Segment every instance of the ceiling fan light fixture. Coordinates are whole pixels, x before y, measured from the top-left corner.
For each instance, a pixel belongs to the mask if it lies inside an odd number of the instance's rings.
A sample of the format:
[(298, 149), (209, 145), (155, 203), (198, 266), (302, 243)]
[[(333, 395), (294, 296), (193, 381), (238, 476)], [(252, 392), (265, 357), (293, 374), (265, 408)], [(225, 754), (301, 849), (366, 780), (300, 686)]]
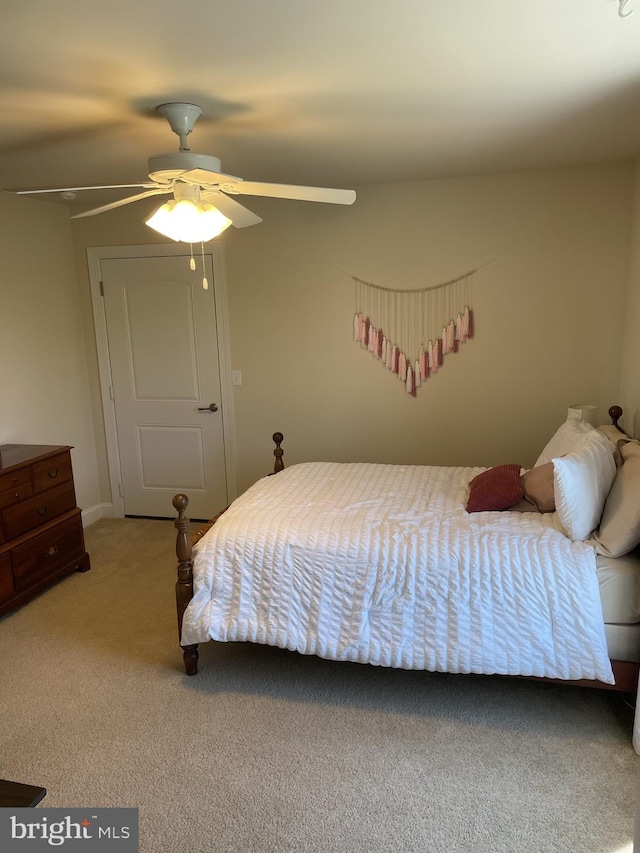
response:
[(211, 240), (218, 236), (232, 224), (231, 220), (223, 214), (212, 204), (199, 201), (195, 202), (185, 198), (170, 200), (158, 207), (145, 223), (159, 233), (176, 241), (188, 243), (203, 243)]

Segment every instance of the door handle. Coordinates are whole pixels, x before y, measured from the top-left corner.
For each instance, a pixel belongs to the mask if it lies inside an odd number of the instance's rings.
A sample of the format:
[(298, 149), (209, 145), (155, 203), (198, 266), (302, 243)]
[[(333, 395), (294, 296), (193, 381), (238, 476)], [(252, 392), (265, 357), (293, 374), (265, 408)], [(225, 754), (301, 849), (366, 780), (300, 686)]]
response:
[(208, 411), (215, 412), (218, 410), (218, 406), (216, 403), (212, 403), (208, 406), (203, 408), (198, 408), (198, 411), (204, 412)]

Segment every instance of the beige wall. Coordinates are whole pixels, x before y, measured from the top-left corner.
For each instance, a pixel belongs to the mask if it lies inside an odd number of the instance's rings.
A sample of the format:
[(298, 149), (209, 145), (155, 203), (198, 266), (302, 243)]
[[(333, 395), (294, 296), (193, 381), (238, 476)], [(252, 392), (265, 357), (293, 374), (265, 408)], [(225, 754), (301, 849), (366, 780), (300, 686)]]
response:
[[(271, 466), (271, 432), (283, 430), (288, 464), (309, 459), (368, 459), (377, 461), (491, 465), (512, 460), (529, 466), (571, 402), (596, 402), (604, 421), (609, 404), (620, 401), (627, 411), (626, 426), (637, 434), (640, 400), (638, 379), (640, 292), (640, 175), (631, 165), (361, 187), (353, 208), (256, 199), (247, 204), (266, 218), (260, 226), (223, 234), (233, 367), (243, 371), (243, 387), (234, 388), (241, 490)], [(0, 422), (0, 442), (72, 444), (79, 504), (86, 510), (109, 503), (110, 497), (85, 247), (164, 242), (143, 225), (144, 203), (69, 224), (67, 208), (47, 202), (0, 195), (0, 257), (4, 274), (0, 315), (1, 391), (4, 415)], [(353, 290), (350, 273), (380, 284), (408, 288), (445, 280), (491, 258), (496, 259), (476, 276), (475, 293), (476, 334), (412, 400), (397, 381), (352, 341)]]
[(2, 268), (0, 312), (0, 398), (2, 405), (0, 424), (0, 443), (56, 444), (73, 446), (72, 456), (78, 503), (86, 513), (95, 509), (100, 500), (95, 447), (94, 426), (90, 404), (89, 385), (85, 354), (85, 329), (79, 306), (77, 282), (67, 208), (45, 202), (0, 194), (0, 261)]
[[(254, 198), (246, 205), (265, 217), (262, 225), (223, 234), (230, 318), (232, 366), (243, 371), (243, 386), (234, 390), (238, 440), (239, 488), (244, 489), (271, 466), (271, 433), (283, 430), (287, 464), (312, 459), (362, 460), (453, 465), (532, 464), (548, 437), (565, 416), (568, 403), (594, 402), (603, 421), (610, 404), (620, 401), (620, 371), (634, 177), (631, 164), (362, 187), (355, 205), (347, 208)], [(476, 334), (412, 399), (398, 382), (352, 341), (353, 285), (348, 275), (403, 289), (444, 281), (492, 258), (493, 262), (477, 274), (475, 289)], [(72, 222), (85, 327), (92, 328), (86, 261), (86, 246), (153, 243), (153, 233), (142, 224), (147, 201), (96, 217)], [(88, 345), (95, 421), (101, 417), (94, 349)], [(98, 448), (103, 498), (107, 484), (103, 437), (98, 427)]]
[(634, 207), (628, 268), (628, 287), (625, 305), (624, 345), (622, 358), (620, 403), (625, 409), (624, 423), (625, 429), (636, 437), (640, 436), (640, 335), (638, 331), (640, 327), (640, 160), (635, 169), (634, 198)]

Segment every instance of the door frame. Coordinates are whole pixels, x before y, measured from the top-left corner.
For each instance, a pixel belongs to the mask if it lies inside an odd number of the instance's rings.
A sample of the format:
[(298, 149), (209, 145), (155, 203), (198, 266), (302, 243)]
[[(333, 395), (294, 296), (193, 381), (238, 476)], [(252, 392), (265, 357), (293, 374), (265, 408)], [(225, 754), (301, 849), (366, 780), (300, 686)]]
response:
[[(163, 244), (138, 245), (87, 247), (87, 254), (98, 362), (107, 456), (113, 512), (113, 517), (124, 517), (124, 500), (121, 491), (120, 454), (117, 437), (115, 403), (111, 396), (112, 379), (105, 307), (101, 287), (101, 260), (117, 258), (189, 256), (185, 245)], [(228, 330), (228, 308), (226, 278), (222, 245), (217, 244), (205, 250), (205, 254), (212, 257), (216, 331), (218, 344), (224, 452), (229, 503), (237, 496), (237, 448), (231, 372), (230, 342)]]

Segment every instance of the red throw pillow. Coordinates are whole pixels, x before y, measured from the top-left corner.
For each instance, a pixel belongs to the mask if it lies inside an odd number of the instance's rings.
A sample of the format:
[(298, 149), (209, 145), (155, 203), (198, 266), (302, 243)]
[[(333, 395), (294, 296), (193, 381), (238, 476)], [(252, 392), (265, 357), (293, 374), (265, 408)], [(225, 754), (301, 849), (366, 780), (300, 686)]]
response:
[(467, 513), (475, 512), (506, 509), (518, 502), (523, 497), (524, 491), (520, 477), (521, 466), (514, 464), (493, 467), (476, 476), (470, 483), (470, 492), (466, 507)]

